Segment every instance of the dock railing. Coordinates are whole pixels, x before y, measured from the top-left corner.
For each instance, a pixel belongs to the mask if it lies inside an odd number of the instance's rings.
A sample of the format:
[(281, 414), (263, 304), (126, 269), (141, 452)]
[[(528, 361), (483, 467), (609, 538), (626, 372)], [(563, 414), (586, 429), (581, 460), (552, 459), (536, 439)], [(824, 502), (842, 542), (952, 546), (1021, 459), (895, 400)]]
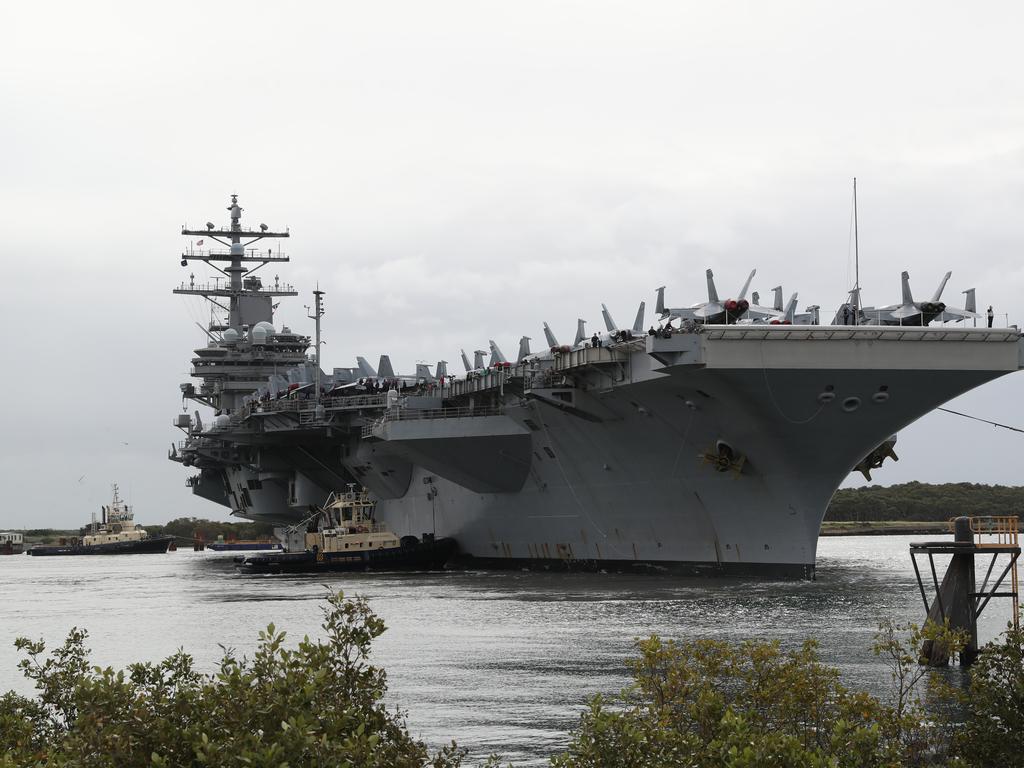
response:
[[(1014, 515), (1005, 516), (986, 516), (970, 517), (970, 530), (974, 537), (975, 546), (979, 548), (1004, 547), (1019, 547), (1019, 517)], [(951, 518), (949, 522), (950, 531), (954, 531), (954, 522)]]
[[(1014, 515), (1005, 516), (982, 516), (969, 518), (971, 531), (974, 536), (975, 546), (980, 549), (1015, 548), (1019, 551), (1019, 517)], [(1010, 594), (1012, 598), (1012, 621), (1015, 628), (1019, 628), (1020, 613), (1019, 608), (1019, 591), (1018, 557), (1013, 557), (1009, 566), (1010, 586)], [(990, 565), (982, 587), (983, 592), (991, 575), (992, 569)]]

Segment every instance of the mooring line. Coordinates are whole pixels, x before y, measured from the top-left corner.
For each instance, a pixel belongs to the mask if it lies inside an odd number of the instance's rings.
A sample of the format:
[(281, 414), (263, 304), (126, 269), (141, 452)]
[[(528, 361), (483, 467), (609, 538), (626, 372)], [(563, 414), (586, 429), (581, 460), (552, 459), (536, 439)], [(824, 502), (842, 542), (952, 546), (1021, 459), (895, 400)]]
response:
[(940, 407), (936, 409), (942, 411), (985, 423), (990, 424), (996, 427), (1004, 428), (1016, 432), (1024, 433), (1024, 429), (1019, 428), (1012, 426), (974, 416), (943, 407)]

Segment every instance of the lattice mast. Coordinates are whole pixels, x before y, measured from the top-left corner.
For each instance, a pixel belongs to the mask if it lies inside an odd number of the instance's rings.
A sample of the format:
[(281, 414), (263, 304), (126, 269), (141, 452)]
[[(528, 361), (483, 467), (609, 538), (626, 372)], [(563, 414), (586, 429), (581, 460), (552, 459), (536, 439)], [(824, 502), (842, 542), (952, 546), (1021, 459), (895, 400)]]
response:
[[(247, 320), (244, 316), (244, 300), (247, 295), (272, 296), (296, 296), (297, 292), (289, 285), (282, 285), (276, 278), (273, 287), (263, 287), (258, 279), (251, 284), (246, 281), (254, 272), (270, 263), (289, 262), (289, 257), (278, 250), (262, 251), (252, 247), (256, 242), (268, 238), (289, 238), (289, 231), (273, 232), (264, 224), (259, 224), (259, 230), (242, 228), (241, 219), (242, 208), (238, 203), (236, 194), (231, 194), (231, 204), (227, 207), (231, 221), (229, 229), (219, 229), (211, 222), (207, 222), (205, 230), (193, 230), (183, 225), (182, 235), (201, 237), (199, 244), (203, 244), (206, 238), (225, 246), (226, 250), (214, 249), (196, 250), (192, 247), (182, 253), (181, 265), (186, 267), (190, 261), (202, 261), (226, 277), (228, 282), (224, 287), (216, 283), (195, 284), (194, 274), (188, 284), (184, 283), (172, 292), (179, 294), (203, 296), (228, 314), (227, 326), (211, 326), (210, 331), (224, 330), (228, 327), (241, 331)], [(215, 262), (225, 262), (229, 265), (222, 269)], [(250, 267), (242, 265), (258, 262), (257, 266)], [(227, 299), (227, 307), (218, 299)]]

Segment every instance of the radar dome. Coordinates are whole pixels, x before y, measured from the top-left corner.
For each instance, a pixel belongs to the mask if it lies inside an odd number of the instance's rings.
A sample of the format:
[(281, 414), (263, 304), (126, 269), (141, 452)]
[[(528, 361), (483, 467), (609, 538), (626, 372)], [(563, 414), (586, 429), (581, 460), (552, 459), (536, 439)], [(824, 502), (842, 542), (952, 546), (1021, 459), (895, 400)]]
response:
[(223, 333), (222, 337), (224, 341), (230, 343), (234, 343), (238, 341), (240, 336), (239, 332), (233, 328), (227, 328)]
[(272, 323), (267, 321), (261, 321), (254, 326), (255, 329), (262, 329), (266, 332), (268, 337), (273, 336), (276, 332), (276, 331)]
[(253, 344), (262, 345), (260, 344), (265, 344), (268, 336), (266, 329), (258, 325), (252, 329), (250, 333), (250, 338)]

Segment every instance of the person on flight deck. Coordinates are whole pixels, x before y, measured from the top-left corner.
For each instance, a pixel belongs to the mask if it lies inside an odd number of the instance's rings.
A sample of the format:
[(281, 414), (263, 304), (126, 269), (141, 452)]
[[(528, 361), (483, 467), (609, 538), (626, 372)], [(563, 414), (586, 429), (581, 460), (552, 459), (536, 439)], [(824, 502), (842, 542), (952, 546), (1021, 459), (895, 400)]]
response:
[(648, 335), (651, 336), (655, 336), (657, 335), (657, 331), (655, 329), (653, 325), (649, 328)]
[(592, 347), (595, 348), (600, 347), (600, 341), (598, 336), (596, 332), (595, 332), (591, 340)]
[(849, 324), (850, 310), (849, 304), (844, 304), (842, 308), (843, 322), (844, 325)]
[(987, 312), (987, 319), (988, 327), (991, 328), (993, 324), (994, 314), (992, 305), (989, 305)]

